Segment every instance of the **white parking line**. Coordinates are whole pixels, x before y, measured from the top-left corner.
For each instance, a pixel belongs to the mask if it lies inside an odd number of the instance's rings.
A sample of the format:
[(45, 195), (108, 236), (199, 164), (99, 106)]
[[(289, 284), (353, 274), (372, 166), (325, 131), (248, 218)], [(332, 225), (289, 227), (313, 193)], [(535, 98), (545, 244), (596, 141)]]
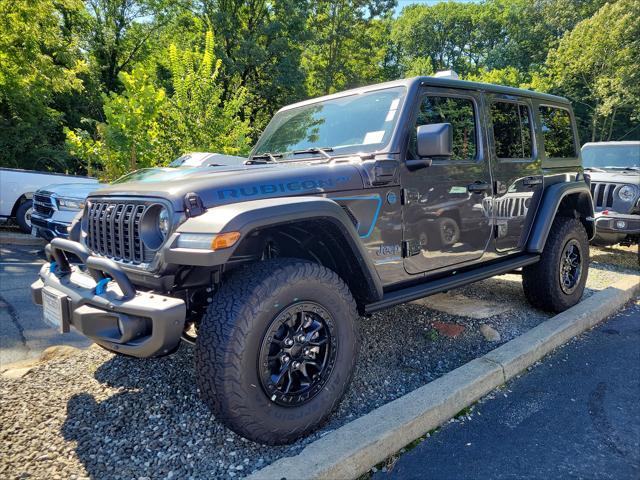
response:
[(9, 266), (13, 265), (17, 266), (36, 265), (42, 265), (46, 263), (47, 262), (0, 262), (0, 266)]

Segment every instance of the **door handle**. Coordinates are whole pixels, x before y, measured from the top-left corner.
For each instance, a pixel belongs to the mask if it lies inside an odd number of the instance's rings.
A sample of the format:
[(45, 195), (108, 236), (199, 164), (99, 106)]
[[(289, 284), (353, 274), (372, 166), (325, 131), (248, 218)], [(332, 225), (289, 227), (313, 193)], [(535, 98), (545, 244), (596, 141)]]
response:
[(490, 189), (490, 184), (488, 183), (478, 181), (468, 185), (467, 188), (470, 193), (481, 193), (486, 191)]
[(542, 178), (538, 176), (533, 176), (529, 177), (526, 177), (523, 181), (523, 185), (529, 186), (533, 186), (542, 184), (543, 182)]

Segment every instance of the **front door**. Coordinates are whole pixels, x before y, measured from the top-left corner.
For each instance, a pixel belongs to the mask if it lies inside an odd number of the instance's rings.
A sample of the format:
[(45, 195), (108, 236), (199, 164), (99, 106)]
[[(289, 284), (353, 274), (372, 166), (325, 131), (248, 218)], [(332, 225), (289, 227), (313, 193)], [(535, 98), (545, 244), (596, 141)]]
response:
[(495, 248), (500, 252), (518, 251), (523, 249), (543, 190), (543, 181), (540, 158), (536, 146), (531, 102), (527, 99), (506, 95), (493, 95), (488, 98), (487, 109), (491, 127), (490, 143), (492, 170), (495, 181), (494, 188), (494, 197), (492, 209), (495, 225)]
[(486, 144), (480, 126), (481, 96), (473, 92), (462, 93), (458, 90), (438, 88), (428, 88), (420, 96), (409, 138), (406, 154), (406, 159), (416, 159), (416, 128), (421, 125), (436, 123), (451, 123), (453, 133), (453, 154), (451, 158), (442, 159), (434, 158), (430, 167), (412, 171), (403, 166), (402, 173), (405, 270), (412, 275), (481, 259), (491, 238), (490, 206), (492, 194), (491, 176), (486, 155)]

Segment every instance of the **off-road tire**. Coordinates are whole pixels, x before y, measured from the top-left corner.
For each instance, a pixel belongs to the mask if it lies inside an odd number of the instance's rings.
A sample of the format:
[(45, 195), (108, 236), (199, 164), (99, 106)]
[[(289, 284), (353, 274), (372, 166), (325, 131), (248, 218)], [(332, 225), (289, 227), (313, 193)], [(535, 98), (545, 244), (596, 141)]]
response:
[[(589, 244), (586, 231), (582, 223), (578, 219), (565, 217), (556, 217), (550, 230), (540, 261), (535, 264), (523, 268), (523, 287), (525, 296), (531, 305), (542, 310), (554, 312), (561, 312), (573, 306), (579, 302), (583, 294), (588, 274), (589, 260)], [(566, 247), (572, 240), (577, 242), (580, 252), (581, 275), (573, 291), (569, 295), (563, 291), (560, 281), (561, 260)]]
[[(450, 217), (441, 217), (436, 222), (438, 234), (439, 246), (444, 248), (452, 246), (459, 242), (461, 233), (460, 228), (456, 220)], [(450, 233), (445, 232), (445, 229), (450, 229)]]
[(19, 205), (16, 211), (16, 222), (22, 232), (27, 233), (31, 233), (31, 227), (30, 222), (27, 218), (32, 210), (32, 200), (26, 200)]
[[(272, 259), (245, 267), (231, 274), (215, 295), (199, 326), (195, 356), (197, 382), (202, 396), (219, 421), (246, 438), (265, 444), (287, 444), (308, 433), (320, 425), (336, 406), (346, 391), (354, 370), (357, 353), (356, 306), (348, 287), (336, 273), (318, 264), (296, 259)], [(299, 301), (314, 302), (327, 310), (335, 320), (336, 353), (334, 366), (321, 390), (301, 406), (281, 406), (271, 400), (261, 384), (258, 362), (260, 348), (270, 324), (287, 307)]]

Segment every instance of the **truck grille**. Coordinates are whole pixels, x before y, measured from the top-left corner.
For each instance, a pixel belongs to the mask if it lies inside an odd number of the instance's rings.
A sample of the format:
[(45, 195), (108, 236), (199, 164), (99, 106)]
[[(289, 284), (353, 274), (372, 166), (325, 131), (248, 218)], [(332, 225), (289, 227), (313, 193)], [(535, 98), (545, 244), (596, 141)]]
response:
[(591, 182), (591, 191), (594, 203), (595, 208), (609, 208), (613, 207), (614, 197), (614, 191), (617, 185), (613, 183), (595, 182)]
[(34, 194), (33, 199), (33, 207), (36, 212), (41, 216), (45, 218), (50, 218), (55, 210), (55, 204), (53, 199), (50, 195), (44, 194)]
[(154, 253), (145, 248), (140, 236), (141, 220), (145, 212), (151, 206), (141, 203), (123, 203), (100, 200), (89, 202), (87, 213), (87, 246), (94, 252), (115, 260), (129, 262), (135, 264), (145, 263), (151, 261)]

